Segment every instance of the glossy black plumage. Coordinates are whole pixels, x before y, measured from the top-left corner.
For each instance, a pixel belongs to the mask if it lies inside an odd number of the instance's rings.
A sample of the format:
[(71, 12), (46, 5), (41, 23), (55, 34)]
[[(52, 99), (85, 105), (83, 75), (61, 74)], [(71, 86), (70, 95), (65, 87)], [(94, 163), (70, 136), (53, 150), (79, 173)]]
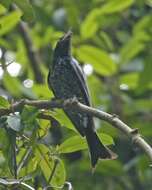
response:
[[(53, 61), (50, 67), (50, 71), (48, 77), (48, 82), (49, 86), (52, 90), (56, 98), (61, 99), (67, 99), (75, 97), (82, 103), (89, 106), (91, 106), (89, 93), (86, 81), (84, 75), (84, 74), (81, 68), (76, 60), (72, 58), (71, 53), (71, 37), (72, 33), (68, 32), (58, 41), (54, 51), (53, 60)], [(94, 122), (92, 117), (84, 113), (79, 113), (76, 111), (72, 111), (68, 109), (64, 109), (64, 110), (66, 114), (70, 119), (78, 131), (82, 136), (85, 136), (89, 147), (91, 157), (91, 161), (92, 167), (96, 167), (95, 166), (99, 158), (104, 159), (115, 159), (117, 155), (112, 152), (112, 151), (102, 144), (97, 135), (94, 128)]]

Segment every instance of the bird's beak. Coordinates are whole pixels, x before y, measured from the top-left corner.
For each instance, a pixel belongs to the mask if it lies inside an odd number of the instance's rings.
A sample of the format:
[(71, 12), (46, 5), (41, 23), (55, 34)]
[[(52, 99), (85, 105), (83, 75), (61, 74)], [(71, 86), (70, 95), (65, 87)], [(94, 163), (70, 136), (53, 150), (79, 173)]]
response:
[(67, 56), (71, 56), (71, 42), (72, 32), (70, 31), (68, 31), (65, 35), (61, 37), (57, 43), (55, 50), (55, 55), (59, 56), (60, 57)]
[(61, 37), (60, 41), (65, 42), (65, 41), (69, 41), (70, 40), (72, 36), (72, 32), (70, 30), (62, 37)]

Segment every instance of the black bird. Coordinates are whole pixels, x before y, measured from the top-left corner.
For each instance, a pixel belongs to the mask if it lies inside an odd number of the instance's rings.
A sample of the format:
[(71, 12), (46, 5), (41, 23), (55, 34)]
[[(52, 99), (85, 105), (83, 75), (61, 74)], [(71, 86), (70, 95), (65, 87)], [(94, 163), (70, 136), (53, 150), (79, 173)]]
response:
[[(48, 83), (50, 88), (54, 94), (57, 99), (69, 99), (75, 97), (82, 103), (89, 106), (91, 106), (89, 93), (84, 74), (81, 68), (76, 60), (72, 58), (71, 53), (71, 40), (72, 32), (70, 31), (60, 38), (56, 45), (53, 56), (53, 61), (50, 67), (48, 78)], [(97, 135), (95, 131), (94, 122), (92, 117), (84, 113), (79, 113), (75, 111), (67, 109), (64, 109), (64, 111), (80, 134), (84, 137), (85, 136), (87, 141), (90, 152), (91, 160), (92, 167), (94, 168), (99, 158), (100, 159), (114, 159), (118, 156), (108, 148), (102, 144)]]

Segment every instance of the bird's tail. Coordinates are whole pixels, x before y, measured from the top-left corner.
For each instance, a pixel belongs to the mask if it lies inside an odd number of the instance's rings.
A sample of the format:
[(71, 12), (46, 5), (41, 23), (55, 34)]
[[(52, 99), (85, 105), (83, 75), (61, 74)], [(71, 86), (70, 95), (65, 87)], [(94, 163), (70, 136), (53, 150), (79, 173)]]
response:
[(89, 128), (87, 128), (86, 131), (86, 138), (88, 145), (90, 153), (92, 167), (95, 168), (95, 167), (97, 163), (98, 159), (116, 159), (117, 157), (118, 156), (107, 147), (103, 145), (96, 133), (96, 132)]

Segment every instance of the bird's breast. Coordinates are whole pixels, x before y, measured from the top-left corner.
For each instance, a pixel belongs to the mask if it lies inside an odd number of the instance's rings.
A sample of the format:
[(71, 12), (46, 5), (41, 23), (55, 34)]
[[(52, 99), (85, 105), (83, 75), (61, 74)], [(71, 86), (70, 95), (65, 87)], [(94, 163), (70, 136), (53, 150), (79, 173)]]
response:
[[(67, 61), (61, 60), (56, 64), (55, 64), (54, 68), (49, 80), (51, 84), (51, 88), (53, 88), (54, 93), (57, 98), (65, 99), (72, 98), (75, 96), (80, 100), (83, 99), (83, 93), (80, 87), (80, 82), (72, 68), (72, 65)], [(84, 101), (83, 103), (85, 103)]]

